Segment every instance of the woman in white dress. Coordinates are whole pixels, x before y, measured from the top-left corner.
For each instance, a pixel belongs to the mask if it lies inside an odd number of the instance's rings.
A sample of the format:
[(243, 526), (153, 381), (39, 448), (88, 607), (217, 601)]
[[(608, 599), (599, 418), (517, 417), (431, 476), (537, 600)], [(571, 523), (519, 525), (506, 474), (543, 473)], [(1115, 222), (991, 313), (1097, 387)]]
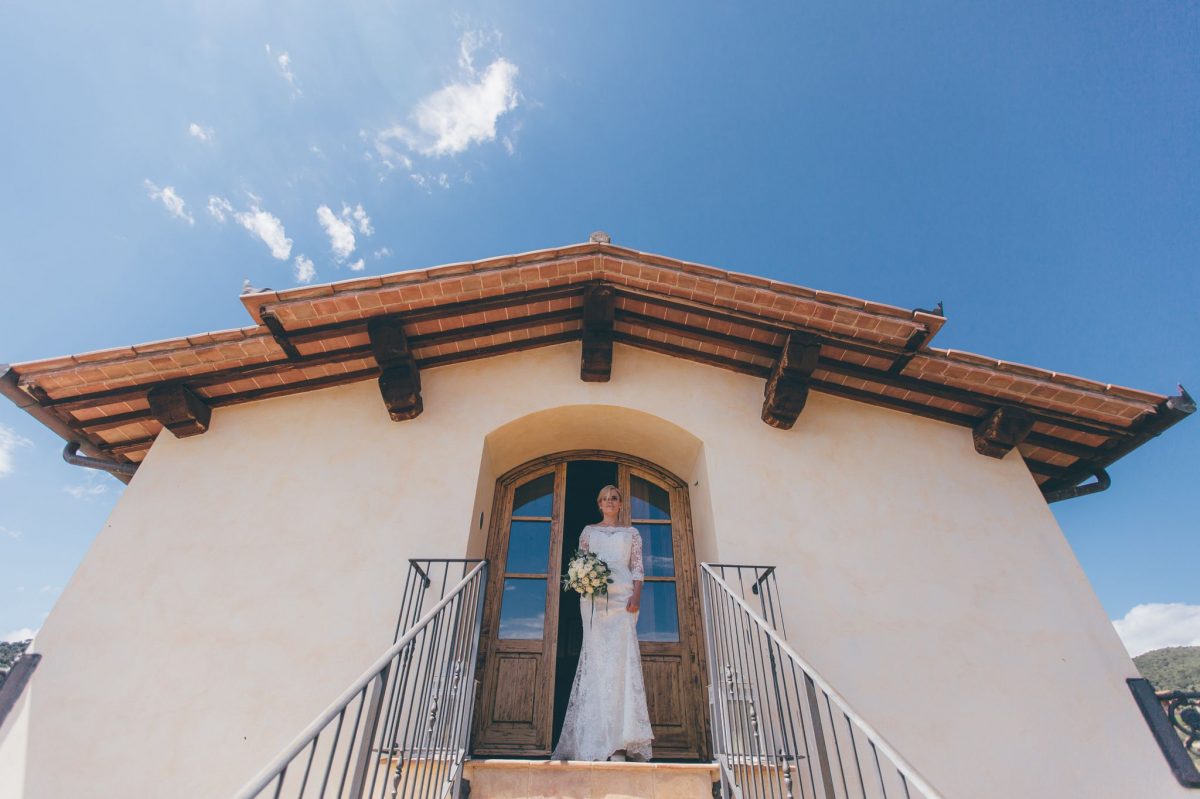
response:
[(622, 502), (621, 491), (612, 485), (602, 488), (597, 499), (603, 521), (583, 528), (578, 548), (594, 553), (607, 563), (613, 574), (607, 597), (582, 598), (580, 604), (583, 627), (583, 642), (560, 737), (552, 758), (594, 761), (611, 760), (650, 760), (653, 735), (649, 722), (636, 628), (643, 583), (641, 534), (634, 528), (617, 525)]

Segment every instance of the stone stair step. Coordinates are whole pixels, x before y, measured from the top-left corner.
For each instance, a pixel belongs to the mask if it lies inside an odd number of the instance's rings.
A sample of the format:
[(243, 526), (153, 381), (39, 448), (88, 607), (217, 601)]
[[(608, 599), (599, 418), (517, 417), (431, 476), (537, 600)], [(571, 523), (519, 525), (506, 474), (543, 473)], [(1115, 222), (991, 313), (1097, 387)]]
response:
[(715, 763), (657, 763), (484, 759), (466, 761), (464, 775), (470, 782), (470, 799), (622, 799), (626, 797), (641, 799), (712, 799), (714, 782), (719, 779), (719, 769)]

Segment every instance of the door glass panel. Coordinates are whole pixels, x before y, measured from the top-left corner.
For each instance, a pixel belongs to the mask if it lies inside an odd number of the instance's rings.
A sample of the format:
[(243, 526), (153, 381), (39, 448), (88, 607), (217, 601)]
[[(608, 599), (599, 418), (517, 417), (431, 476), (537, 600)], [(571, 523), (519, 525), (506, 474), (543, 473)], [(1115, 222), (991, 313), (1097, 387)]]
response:
[(512, 521), (505, 568), (507, 573), (526, 573), (543, 574), (547, 573), (551, 523), (538, 521)]
[(643, 569), (646, 576), (675, 576), (673, 556), (672, 527), (668, 524), (652, 524), (642, 523), (637, 527), (642, 536), (643, 548)]
[(554, 473), (549, 473), (517, 487), (514, 493), (513, 508), (512, 516), (539, 516), (548, 517), (552, 515), (552, 508), (554, 481)]
[(631, 511), (633, 519), (648, 520), (670, 520), (670, 505), (668, 492), (660, 487), (635, 475), (631, 475), (630, 481), (631, 495)]
[(673, 642), (679, 641), (679, 633), (675, 582), (648, 582), (643, 585), (642, 598), (637, 627), (639, 640), (644, 641)]
[(516, 639), (537, 640), (542, 639), (545, 619), (546, 579), (510, 578), (505, 580), (499, 626), (499, 639)]

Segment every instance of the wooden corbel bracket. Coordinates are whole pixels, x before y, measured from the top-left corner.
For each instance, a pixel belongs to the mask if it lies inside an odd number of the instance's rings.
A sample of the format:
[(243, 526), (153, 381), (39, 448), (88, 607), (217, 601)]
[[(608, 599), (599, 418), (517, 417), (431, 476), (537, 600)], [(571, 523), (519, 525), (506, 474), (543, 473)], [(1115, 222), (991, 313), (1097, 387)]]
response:
[(420, 415), (423, 410), (419, 369), (408, 345), (401, 320), (396, 317), (385, 316), (370, 319), (366, 325), (371, 347), (380, 370), (379, 385), (382, 398), (392, 421), (402, 421), (412, 419)]
[(587, 287), (584, 297), (582, 335), (581, 380), (588, 382), (608, 382), (611, 376), (614, 332), (615, 306), (615, 293), (611, 285), (600, 284)]
[(820, 344), (818, 340), (802, 333), (792, 332), (788, 337), (766, 383), (764, 394), (765, 398), (762, 410), (762, 420), (769, 425), (781, 429), (790, 429), (797, 420), (806, 403), (809, 387), (809, 380), (818, 363), (820, 354)]
[(974, 445), (977, 452), (988, 457), (1002, 458), (1023, 441), (1029, 433), (1034, 422), (1033, 417), (1025, 410), (1012, 406), (1000, 406), (974, 427), (973, 434)]
[(154, 387), (147, 392), (147, 400), (154, 418), (178, 438), (190, 437), (204, 433), (210, 428), (211, 409), (205, 400), (184, 384), (170, 384)]

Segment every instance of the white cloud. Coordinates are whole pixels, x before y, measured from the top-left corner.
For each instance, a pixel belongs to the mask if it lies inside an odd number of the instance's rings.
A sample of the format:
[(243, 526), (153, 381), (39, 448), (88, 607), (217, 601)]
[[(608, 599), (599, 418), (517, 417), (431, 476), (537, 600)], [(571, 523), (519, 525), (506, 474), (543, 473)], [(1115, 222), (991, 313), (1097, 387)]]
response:
[(302, 92), (297, 85), (295, 76), (291, 68), (291, 57), (286, 50), (275, 56), (271, 47), (268, 43), (265, 50), (269, 55), (274, 55), (274, 60), (278, 71), (288, 84), (291, 90), (293, 99), (302, 95)]
[(22, 537), (23, 533), (17, 530), (12, 530), (0, 525), (0, 536), (16, 539)]
[(294, 262), (294, 274), (297, 282), (306, 284), (311, 282), (315, 278), (316, 274), (315, 266), (312, 260), (302, 254), (297, 256)]
[(317, 210), (317, 218), (330, 240), (332, 250), (339, 260), (345, 260), (354, 251), (356, 244), (353, 226), (343, 218), (333, 213), (327, 205), (320, 205)]
[(394, 253), (386, 246), (381, 248), (374, 251), (373, 256), (376, 259), (381, 259), (390, 256)]
[(371, 220), (360, 203), (356, 205), (354, 209), (350, 209), (346, 206), (343, 207), (343, 216), (349, 211), (353, 218), (357, 224), (359, 232), (370, 237), (374, 232)]
[(32, 442), (17, 433), (7, 426), (0, 425), (0, 478), (9, 475), (14, 469), (13, 454), (17, 448), (32, 447)]
[(185, 220), (190, 224), (194, 224), (194, 219), (185, 207), (185, 201), (177, 194), (173, 186), (159, 187), (147, 178), (143, 184), (151, 199), (161, 202), (172, 216)]
[(349, 269), (352, 271), (363, 271), (365, 268), (365, 264), (364, 259), (360, 258), (359, 260), (349, 265)]
[(363, 235), (372, 235), (374, 231), (371, 220), (361, 203), (352, 208), (344, 202), (340, 214), (336, 214), (326, 205), (319, 206), (317, 210), (317, 218), (330, 240), (331, 248), (338, 261), (345, 261), (354, 251), (356, 246), (355, 227)]
[(481, 72), (476, 71), (472, 55), (487, 38), (476, 32), (467, 32), (460, 41), (459, 65), (464, 74), (464, 79), (446, 86), (420, 100), (410, 112), (410, 124), (393, 126), (380, 132), (376, 138), (376, 149), (388, 161), (398, 156), (388, 142), (398, 141), (411, 150), (427, 156), (439, 157), (463, 152), (473, 145), (494, 140), (497, 134), (496, 125), (500, 117), (516, 108), (520, 97), (515, 84), (518, 69), (516, 65), (502, 57), (497, 58)]
[(36, 635), (38, 631), (30, 628), (21, 628), (8, 633), (1, 639), (6, 643), (17, 643), (33, 639)]
[(262, 240), (269, 248), (273, 257), (280, 260), (287, 260), (290, 256), (292, 240), (287, 238), (282, 222), (272, 214), (261, 209), (256, 205), (251, 205), (250, 211), (235, 213), (235, 219), (247, 230)]
[(47, 584), (42, 586), (41, 591), (43, 593), (49, 593), (59, 591), (61, 590), (61, 587)]
[(280, 260), (289, 260), (293, 241), (286, 236), (285, 228), (279, 218), (259, 207), (260, 198), (250, 195), (252, 201), (248, 211), (236, 211), (228, 199), (217, 196), (210, 196), (208, 200), (208, 212), (220, 222), (224, 222), (231, 214), (236, 222), (267, 245), (273, 257)]
[(210, 127), (204, 127), (197, 123), (191, 122), (188, 129), (189, 134), (203, 142), (208, 142), (212, 140), (214, 135), (214, 130)]
[(232, 205), (226, 198), (209, 195), (207, 208), (210, 214), (216, 218), (219, 222), (225, 222), (228, 214), (232, 214), (234, 210)]
[(63, 491), (78, 500), (101, 495), (107, 492), (107, 486), (101, 483), (86, 483), (77, 485), (64, 487)]
[(1132, 608), (1123, 619), (1115, 620), (1113, 624), (1131, 656), (1136, 656), (1155, 649), (1172, 646), (1200, 646), (1200, 605), (1191, 605), (1180, 603), (1151, 603), (1138, 605)]

